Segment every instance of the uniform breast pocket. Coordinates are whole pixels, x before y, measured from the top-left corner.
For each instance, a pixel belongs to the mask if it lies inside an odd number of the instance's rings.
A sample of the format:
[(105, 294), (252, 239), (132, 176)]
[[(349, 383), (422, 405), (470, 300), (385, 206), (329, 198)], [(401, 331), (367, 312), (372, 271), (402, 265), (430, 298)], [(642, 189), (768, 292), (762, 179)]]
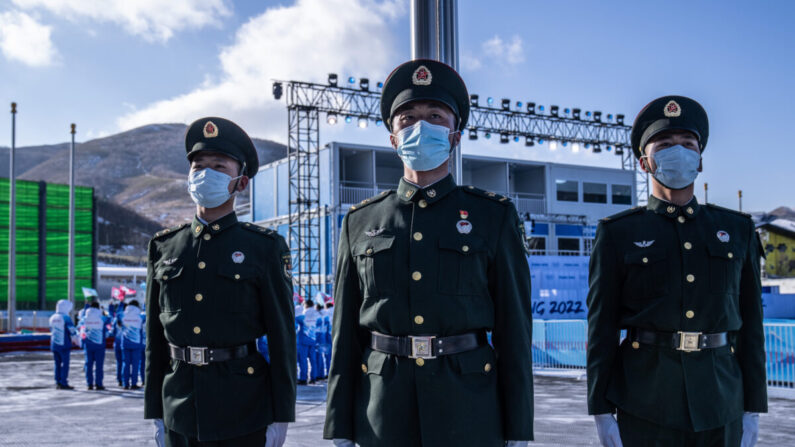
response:
[(219, 266), (218, 273), (219, 278), (218, 285), (214, 290), (218, 311), (225, 313), (247, 313), (256, 312), (259, 295), (257, 279), (260, 275), (259, 269), (251, 265), (233, 264), (227, 264)]
[(383, 235), (359, 241), (353, 245), (351, 250), (356, 264), (364, 298), (373, 297), (382, 297), (394, 292), (394, 258), (393, 253), (394, 235)]
[(488, 294), (487, 272), (488, 262), (488, 254), (485, 242), (477, 236), (451, 235), (439, 238), (439, 265), (438, 288), (440, 293), (460, 295), (473, 295), (484, 296)]
[(739, 284), (741, 275), (742, 261), (744, 254), (734, 245), (718, 241), (708, 243), (707, 247), (709, 255), (709, 261), (710, 289), (712, 293), (719, 294), (735, 294), (739, 293)]
[(183, 273), (183, 266), (172, 265), (158, 267), (155, 272), (154, 279), (159, 282), (160, 287), (159, 304), (162, 312), (178, 312), (181, 308), (182, 295), (185, 293), (185, 279)]
[(663, 250), (651, 250), (646, 249), (630, 252), (625, 255), (626, 277), (623, 296), (631, 298), (644, 299), (656, 298), (667, 294), (669, 290), (669, 268), (666, 263), (667, 257)]

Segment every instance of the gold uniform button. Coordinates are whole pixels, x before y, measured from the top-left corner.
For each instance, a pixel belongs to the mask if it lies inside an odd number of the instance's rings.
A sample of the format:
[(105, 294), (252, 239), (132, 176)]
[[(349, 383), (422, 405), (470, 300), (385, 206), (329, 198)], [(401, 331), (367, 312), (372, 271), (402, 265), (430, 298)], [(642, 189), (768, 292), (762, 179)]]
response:
[(201, 302), (203, 299), (203, 295), (201, 293), (197, 293), (196, 295), (195, 293), (195, 299), (197, 302)]
[(361, 367), (361, 369), (363, 373), (367, 373), (368, 370), (366, 365), (364, 364), (362, 364)]
[(238, 280), (240, 279), (240, 275), (239, 274), (235, 274), (234, 277), (237, 281)]
[(201, 330), (201, 328), (197, 326), (196, 325), (193, 329), (194, 334), (200, 334)]
[(414, 281), (418, 281), (422, 278), (422, 274), (420, 272), (416, 271), (412, 273), (412, 278)]
[(688, 310), (685, 315), (688, 319), (690, 319), (694, 318), (695, 314), (694, 311), (690, 310)]
[(728, 252), (727, 256), (728, 256), (729, 259), (732, 259), (733, 258), (733, 254), (732, 252)]
[(415, 324), (420, 325), (424, 323), (424, 317), (420, 315), (418, 315), (414, 317), (414, 320)]
[(648, 258), (646, 257), (644, 257), (643, 256), (642, 261), (644, 264), (648, 263)]
[(490, 372), (492, 368), (492, 365), (490, 363), (486, 363), (484, 366), (484, 371), (486, 372)]
[(415, 362), (417, 366), (423, 366), (424, 364), (425, 363), (423, 358), (417, 358)]
[(687, 282), (692, 283), (695, 281), (695, 276), (692, 274), (688, 274), (686, 277)]
[(423, 199), (419, 201), (418, 204), (420, 208), (426, 208), (427, 206), (427, 201), (426, 201)]
[(162, 278), (164, 280), (168, 280), (168, 275), (163, 275)]
[(684, 247), (687, 251), (688, 250), (692, 249), (692, 243), (688, 242), (686, 242), (684, 243)]
[(692, 207), (688, 207), (686, 210), (686, 211), (688, 214), (692, 214), (694, 213), (694, 209)]
[(203, 237), (204, 240), (209, 240), (211, 239), (211, 235), (208, 233), (206, 234), (204, 234)]
[(631, 343), (631, 345), (633, 349), (639, 349), (640, 345), (639, 342), (635, 341)]
[(668, 206), (666, 210), (669, 213), (674, 213), (676, 209), (676, 208), (672, 206)]
[(679, 216), (677, 219), (679, 223), (684, 223), (686, 220), (684, 216)]
[(462, 245), (462, 251), (465, 252), (465, 253), (469, 251), (470, 247), (468, 245), (464, 245), (463, 247)]
[(250, 366), (247, 369), (247, 373), (249, 374), (253, 374), (254, 372), (254, 368)]
[(416, 241), (421, 241), (423, 237), (422, 233), (420, 232), (415, 232), (413, 235), (413, 239)]
[(368, 248), (365, 253), (368, 255), (371, 255), (373, 253), (373, 249), (372, 248)]
[(198, 268), (200, 269), (204, 269), (206, 267), (206, 263), (204, 261), (200, 261), (198, 264)]

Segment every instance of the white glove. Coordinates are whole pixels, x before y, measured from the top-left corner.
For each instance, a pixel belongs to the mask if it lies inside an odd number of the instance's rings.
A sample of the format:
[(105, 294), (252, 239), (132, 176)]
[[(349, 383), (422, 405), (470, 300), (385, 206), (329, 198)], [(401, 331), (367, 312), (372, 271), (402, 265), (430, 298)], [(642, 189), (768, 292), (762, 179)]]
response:
[(529, 442), (530, 441), (506, 441), (505, 447), (527, 447)]
[(355, 447), (355, 445), (353, 441), (346, 439), (333, 439), (333, 443), (335, 447)]
[(759, 414), (757, 413), (745, 412), (742, 418), (742, 434), (741, 447), (754, 447), (757, 441), (759, 428), (758, 426)]
[(286, 435), (288, 427), (288, 423), (284, 422), (274, 422), (267, 427), (266, 436), (266, 440), (265, 447), (282, 447), (286, 439)]
[(165, 435), (165, 429), (164, 424), (162, 419), (154, 419), (153, 424), (155, 428), (154, 433), (154, 437), (157, 447), (165, 447), (165, 443), (164, 439)]
[(616, 420), (611, 413), (595, 415), (594, 417), (598, 435), (600, 442), (603, 447), (623, 447), (623, 445), (620, 437), (619, 428)]

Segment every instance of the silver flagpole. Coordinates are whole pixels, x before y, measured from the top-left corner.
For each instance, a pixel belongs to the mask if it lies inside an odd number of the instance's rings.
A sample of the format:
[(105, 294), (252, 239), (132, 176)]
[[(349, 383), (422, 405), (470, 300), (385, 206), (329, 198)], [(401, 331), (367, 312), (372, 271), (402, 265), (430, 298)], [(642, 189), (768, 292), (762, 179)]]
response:
[(15, 216), (16, 212), (15, 195), (15, 129), (16, 103), (11, 102), (12, 126), (10, 156), (9, 191), (9, 235), (8, 258), (8, 332), (16, 332), (16, 319), (15, 312), (16, 308), (15, 271), (15, 235), (16, 225)]
[(75, 281), (75, 193), (74, 189), (75, 185), (75, 140), (76, 126), (73, 122), (71, 125), (71, 141), (69, 159), (69, 236), (68, 259), (68, 299), (74, 305), (75, 299), (74, 295)]

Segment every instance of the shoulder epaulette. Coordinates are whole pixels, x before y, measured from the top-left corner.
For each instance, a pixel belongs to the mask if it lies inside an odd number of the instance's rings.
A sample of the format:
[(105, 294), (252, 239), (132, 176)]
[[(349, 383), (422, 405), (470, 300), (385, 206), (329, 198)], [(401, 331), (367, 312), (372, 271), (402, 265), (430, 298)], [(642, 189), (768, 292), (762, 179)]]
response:
[(460, 187), (466, 192), (478, 196), (490, 199), (497, 202), (504, 204), (508, 204), (512, 203), (510, 197), (488, 191), (470, 185)]
[(732, 213), (747, 218), (751, 219), (751, 215), (740, 211), (727, 208), (716, 205), (711, 203), (707, 203), (706, 206), (717, 210)]
[(153, 239), (157, 239), (167, 235), (172, 234), (184, 228), (190, 224), (186, 222), (179, 225), (173, 227), (167, 228), (158, 232), (153, 235)]
[(362, 208), (373, 203), (379, 202), (391, 194), (395, 192), (395, 190), (385, 190), (375, 196), (366, 199), (357, 204), (350, 207), (349, 211), (354, 211)]
[(606, 223), (621, 219), (621, 218), (641, 212), (645, 210), (646, 208), (642, 206), (637, 206), (632, 208), (631, 208), (615, 214), (604, 218), (600, 219), (600, 222)]
[(242, 223), (242, 227), (247, 230), (273, 238), (278, 234), (276, 231), (269, 228), (260, 226), (249, 222), (244, 222), (246, 223)]

